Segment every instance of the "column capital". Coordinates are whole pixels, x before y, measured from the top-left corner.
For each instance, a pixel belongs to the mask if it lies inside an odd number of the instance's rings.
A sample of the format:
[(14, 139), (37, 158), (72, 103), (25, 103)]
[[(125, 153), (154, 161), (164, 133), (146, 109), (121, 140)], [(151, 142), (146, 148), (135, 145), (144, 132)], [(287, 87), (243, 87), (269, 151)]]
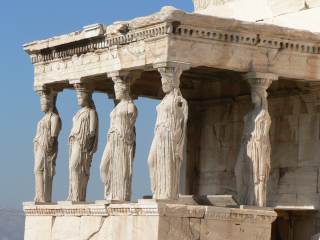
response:
[(78, 83), (74, 83), (73, 86), (77, 93), (78, 92), (85, 92), (91, 94), (93, 91), (94, 90), (86, 85), (88, 84), (85, 84), (82, 82)]
[(80, 79), (70, 79), (68, 80), (69, 84), (73, 85), (77, 84), (81, 84), (84, 82)]
[(131, 83), (140, 78), (142, 73), (141, 71), (136, 71), (122, 70), (118, 70), (120, 71), (115, 71), (109, 72), (108, 71), (107, 76), (113, 80), (113, 82), (118, 81), (130, 81)]
[(264, 89), (268, 89), (272, 83), (272, 81), (274, 81), (278, 80), (278, 75), (276, 75), (272, 73), (253, 72), (252, 72), (249, 72), (244, 75), (244, 79), (249, 83), (252, 88), (255, 87), (263, 88)]
[(61, 91), (63, 90), (55, 88), (54, 88), (47, 85), (35, 85), (34, 87), (34, 91), (40, 96), (45, 95), (43, 94), (47, 95), (51, 95), (55, 96)]
[(184, 71), (190, 69), (191, 65), (187, 63), (177, 62), (160, 62), (162, 63), (157, 63), (153, 65), (158, 71), (161, 75), (161, 77), (162, 85), (166, 85), (169, 83), (175, 88), (179, 88), (180, 82), (180, 78), (183, 72)]
[(168, 69), (172, 68), (178, 70), (182, 71), (182, 72), (190, 69), (191, 68), (191, 64), (183, 62), (167, 61), (169, 62), (163, 62), (155, 63), (153, 64), (153, 68), (158, 69)]

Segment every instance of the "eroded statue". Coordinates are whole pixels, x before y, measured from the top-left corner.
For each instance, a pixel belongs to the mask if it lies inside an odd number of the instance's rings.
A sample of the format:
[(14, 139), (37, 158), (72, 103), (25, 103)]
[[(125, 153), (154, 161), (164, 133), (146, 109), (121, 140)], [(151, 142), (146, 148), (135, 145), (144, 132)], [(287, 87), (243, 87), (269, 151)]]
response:
[(162, 76), (162, 88), (165, 96), (161, 102), (157, 107), (157, 117), (153, 140), (149, 154), (148, 161), (151, 181), (151, 185), (154, 199), (168, 199), (173, 200), (178, 198), (179, 194), (179, 185), (181, 162), (182, 164), (186, 131), (186, 127), (188, 116), (188, 106), (187, 102), (182, 95), (179, 88), (181, 72), (177, 73), (177, 68), (160, 68), (159, 71)]
[(86, 194), (87, 186), (90, 174), (90, 170), (93, 154), (97, 151), (98, 135), (98, 118), (94, 103), (92, 99), (92, 92), (76, 83), (75, 88), (79, 107), (80, 105), (80, 109), (73, 118), (73, 126), (69, 138), (70, 149), (69, 152), (69, 190), (68, 201), (80, 202), (86, 200)]
[(235, 170), (237, 188), (240, 204), (249, 205), (254, 205), (262, 207), (266, 206), (267, 184), (269, 178), (270, 166), (271, 143), (270, 145), (269, 131), (271, 124), (271, 119), (268, 110), (267, 94), (266, 90), (271, 83), (271, 80), (254, 79), (251, 83), (249, 80), (251, 87), (251, 99), (254, 107), (244, 118), (244, 126), (240, 149), (237, 159)]
[(52, 189), (53, 179), (55, 172), (56, 161), (58, 150), (58, 136), (60, 132), (61, 128), (61, 120), (55, 105), (57, 96), (55, 92), (47, 90), (38, 91), (40, 98), (41, 109), (44, 114), (42, 118), (38, 123), (37, 128), (36, 135), (34, 139), (34, 147), (35, 165), (34, 169), (35, 179), (35, 195), (34, 202), (52, 202)]
[(132, 168), (135, 155), (136, 140), (135, 125), (137, 114), (137, 109), (129, 93), (130, 83), (128, 79), (124, 79), (119, 77), (114, 77), (114, 87), (116, 100), (119, 101), (115, 108), (113, 110), (110, 115), (110, 128), (107, 135), (107, 143), (103, 155), (100, 168), (101, 178), (105, 186), (105, 199), (110, 200), (129, 201), (131, 196)]

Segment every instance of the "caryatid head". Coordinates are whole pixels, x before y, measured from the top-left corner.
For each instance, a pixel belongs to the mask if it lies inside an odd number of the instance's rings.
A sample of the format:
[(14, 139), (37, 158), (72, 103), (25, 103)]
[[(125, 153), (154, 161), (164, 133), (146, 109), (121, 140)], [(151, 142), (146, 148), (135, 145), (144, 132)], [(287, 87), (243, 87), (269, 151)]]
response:
[(116, 100), (129, 100), (130, 98), (130, 82), (128, 78), (126, 79), (121, 78), (123, 77), (114, 77), (113, 80), (114, 84), (114, 88), (115, 96)]
[(162, 89), (165, 94), (169, 93), (175, 89), (179, 89), (180, 83), (180, 77), (182, 72), (181, 70), (174, 67), (168, 67), (164, 68), (160, 68), (158, 69), (161, 74)]
[(92, 104), (92, 92), (91, 90), (84, 87), (80, 84), (75, 84), (74, 86), (76, 91), (77, 101), (79, 106), (82, 107), (90, 107)]
[(40, 97), (40, 103), (41, 111), (45, 113), (51, 111), (53, 111), (55, 107), (56, 100), (57, 94), (58, 93), (50, 90), (37, 90), (37, 92)]
[(268, 107), (267, 98), (268, 96), (267, 89), (271, 84), (271, 80), (265, 79), (250, 79), (249, 81), (251, 88), (251, 97), (252, 103), (253, 103), (255, 108), (260, 108), (267, 109)]

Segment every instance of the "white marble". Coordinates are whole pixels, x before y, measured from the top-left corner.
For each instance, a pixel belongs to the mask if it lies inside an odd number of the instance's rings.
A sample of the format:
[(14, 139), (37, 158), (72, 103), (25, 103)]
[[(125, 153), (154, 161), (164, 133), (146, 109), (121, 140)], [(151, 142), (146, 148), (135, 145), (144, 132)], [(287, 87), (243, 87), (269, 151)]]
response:
[(80, 107), (80, 109), (73, 118), (73, 124), (69, 138), (70, 151), (69, 158), (69, 190), (68, 201), (79, 202), (86, 200), (87, 187), (90, 175), (90, 171), (92, 158), (97, 149), (98, 135), (98, 118), (92, 98), (92, 92), (79, 84), (75, 85), (78, 103)]
[(177, 199), (179, 195), (180, 170), (183, 159), (184, 148), (185, 144), (186, 128), (188, 117), (188, 106), (187, 102), (183, 97), (179, 88), (180, 83), (180, 79), (183, 69), (180, 65), (175, 66), (167, 66), (159, 67), (158, 70), (161, 74), (162, 88), (165, 96), (157, 107), (157, 118), (154, 133), (154, 138), (152, 142), (148, 158), (149, 169), (151, 181), (151, 186), (153, 194), (153, 198), (158, 199)]
[(34, 146), (35, 164), (34, 168), (35, 180), (35, 195), (34, 202), (51, 202), (52, 198), (52, 190), (53, 180), (55, 173), (56, 160), (58, 152), (58, 138), (61, 128), (61, 120), (58, 112), (56, 107), (56, 103), (57, 93), (46, 89), (37, 90), (40, 97), (41, 106), (41, 110), (45, 113), (41, 120), (38, 122), (36, 135), (34, 139)]
[(251, 90), (251, 99), (254, 106), (252, 110), (244, 116), (244, 124), (242, 138), (235, 168), (236, 182), (239, 199), (241, 204), (250, 205), (256, 205), (261, 207), (265, 207), (267, 203), (267, 184), (269, 180), (269, 176), (271, 167), (271, 149), (270, 136), (271, 118), (268, 109), (267, 93), (266, 90), (277, 77), (269, 74), (250, 73), (245, 76), (250, 84)]
[[(233, 239), (236, 237), (240, 240), (256, 240), (259, 235), (264, 237), (259, 239), (269, 239), (271, 231), (271, 224), (274, 220), (276, 216), (275, 212), (271, 210), (234, 209), (218, 207), (195, 206), (176, 204), (158, 203), (154, 202), (153, 204), (147, 203), (136, 204), (132, 203), (128, 204), (112, 204), (107, 207), (103, 207), (97, 204), (70, 206), (64, 205), (57, 205), (25, 206), (26, 218), (27, 219), (25, 240), (32, 240), (36, 239), (49, 240), (63, 240), (67, 239), (88, 240), (105, 240), (107, 235), (109, 240), (187, 240), (210, 239)], [(44, 218), (42, 214), (48, 214)]]
[(102, 158), (100, 168), (101, 178), (105, 186), (105, 199), (108, 200), (129, 201), (131, 197), (131, 187), (133, 167), (133, 162), (135, 155), (136, 139), (135, 124), (138, 113), (136, 106), (130, 96), (130, 84), (131, 84), (129, 76), (122, 76), (118, 75), (113, 77), (116, 100), (119, 101), (110, 114), (110, 128), (107, 135), (107, 143)]

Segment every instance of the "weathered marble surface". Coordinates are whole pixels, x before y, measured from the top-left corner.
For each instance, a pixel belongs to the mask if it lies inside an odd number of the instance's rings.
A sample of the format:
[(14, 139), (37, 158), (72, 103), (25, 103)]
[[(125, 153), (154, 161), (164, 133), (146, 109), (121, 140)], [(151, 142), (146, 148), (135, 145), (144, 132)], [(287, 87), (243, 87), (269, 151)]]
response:
[(271, 118), (268, 109), (267, 91), (273, 80), (277, 79), (277, 77), (269, 74), (262, 74), (252, 73), (245, 76), (250, 85), (251, 93), (251, 100), (254, 106), (252, 110), (245, 115), (244, 120), (244, 124), (242, 138), (235, 168), (235, 172), (237, 187), (237, 191), (241, 204), (265, 207), (267, 203), (267, 188), (269, 179), (271, 164), (270, 158), (271, 152), (270, 134)]
[(247, 210), (200, 206), (193, 206), (157, 203), (146, 204), (113, 204), (109, 206), (99, 205), (75, 205), (67, 206), (51, 205), (25, 206), (26, 222), (25, 240), (74, 240), (105, 240), (107, 235), (109, 240), (195, 240), (202, 239), (231, 240), (235, 239), (244, 240), (256, 240), (257, 238), (265, 240), (270, 240), (271, 224), (274, 220), (276, 216), (275, 212), (267, 210)]
[(70, 153), (69, 154), (69, 190), (68, 201), (77, 202), (81, 202), (86, 200), (87, 187), (90, 175), (91, 162), (94, 154), (97, 150), (98, 136), (98, 118), (94, 103), (92, 99), (92, 92), (81, 85), (75, 84), (77, 99), (80, 109), (73, 118), (73, 124), (69, 138)]
[(316, 23), (320, 18), (319, 12), (320, 0), (244, 0), (236, 0), (232, 1), (226, 0), (194, 0), (195, 12), (208, 15), (229, 18), (233, 18), (241, 20), (256, 22), (265, 22), (274, 24), (280, 26), (293, 28), (297, 29), (308, 30), (315, 32), (320, 32), (320, 28)]
[(184, 154), (185, 141), (187, 121), (188, 119), (188, 103), (183, 97), (180, 90), (180, 77), (184, 69), (189, 66), (177, 65), (174, 66), (159, 66), (158, 70), (161, 74), (162, 88), (165, 96), (157, 107), (157, 117), (153, 140), (151, 146), (148, 158), (148, 162), (151, 182), (151, 186), (153, 194), (153, 198), (158, 199), (177, 199), (179, 195), (180, 172)]
[(117, 74), (113, 77), (115, 93), (117, 104), (110, 114), (110, 128), (107, 135), (107, 143), (102, 158), (100, 168), (101, 178), (105, 186), (105, 199), (109, 200), (130, 201), (131, 195), (131, 187), (133, 167), (133, 161), (135, 156), (136, 140), (135, 124), (138, 114), (138, 110), (130, 96), (130, 86), (132, 78), (127, 75), (123, 76)]
[(58, 152), (58, 138), (61, 128), (61, 120), (58, 112), (56, 107), (56, 103), (57, 93), (49, 90), (42, 89), (37, 91), (40, 97), (41, 109), (44, 113), (44, 115), (37, 125), (36, 135), (34, 139), (34, 146), (35, 164), (34, 168), (35, 180), (35, 195), (34, 202), (51, 202), (52, 198), (52, 194), (53, 180), (55, 173), (56, 160)]
[[(312, 206), (318, 209), (320, 200), (318, 179), (319, 175), (320, 163), (318, 159), (319, 153), (319, 124), (320, 118), (318, 104), (318, 93), (309, 93), (301, 96), (297, 95), (287, 96), (269, 97), (269, 111), (271, 116), (272, 122), (270, 133), (270, 137), (272, 149), (271, 156), (271, 169), (267, 205), (270, 206), (284, 205), (295, 206)], [(251, 105), (248, 98), (239, 98), (234, 102), (225, 102), (210, 104), (203, 104), (203, 110), (201, 114), (197, 116), (200, 128), (199, 137), (193, 141), (200, 141), (199, 158), (199, 179), (193, 180), (198, 183), (194, 190), (200, 194), (236, 194), (234, 168), (241, 140), (243, 125), (242, 118), (250, 109)], [(197, 136), (193, 135), (190, 138)]]
[(318, 33), (320, 32), (320, 28), (318, 24), (316, 23), (320, 21), (320, 2), (317, 2), (314, 8), (306, 9), (302, 11), (300, 11), (289, 13), (284, 15), (280, 15), (271, 19), (267, 19), (262, 22), (289, 28), (292, 28), (304, 30), (308, 30), (312, 32), (316, 32)]
[[(194, 67), (205, 66), (220, 69), (225, 69), (242, 72), (247, 72), (253, 69), (262, 72), (271, 72), (285, 78), (316, 80), (320, 78), (319, 72), (315, 70), (320, 66), (320, 60), (318, 48), (319, 36), (306, 31), (299, 31), (266, 24), (245, 22), (237, 20), (184, 12), (167, 6), (159, 12), (152, 15), (123, 22), (118, 22), (109, 26), (97, 25), (89, 30), (97, 33), (95, 42), (88, 44), (88, 28), (70, 34), (33, 42), (25, 45), (25, 49), (32, 59), (35, 69), (35, 85), (40, 85), (52, 83), (61, 84), (68, 80), (86, 78), (124, 69), (142, 69), (146, 66), (156, 63), (168, 61), (188, 62)], [(66, 46), (57, 53), (54, 48), (61, 45)], [(71, 43), (75, 41), (82, 43), (80, 47)], [(127, 35), (121, 33), (122, 29), (128, 29)], [(178, 27), (171, 23), (181, 23)], [(40, 49), (46, 49), (43, 53)]]

